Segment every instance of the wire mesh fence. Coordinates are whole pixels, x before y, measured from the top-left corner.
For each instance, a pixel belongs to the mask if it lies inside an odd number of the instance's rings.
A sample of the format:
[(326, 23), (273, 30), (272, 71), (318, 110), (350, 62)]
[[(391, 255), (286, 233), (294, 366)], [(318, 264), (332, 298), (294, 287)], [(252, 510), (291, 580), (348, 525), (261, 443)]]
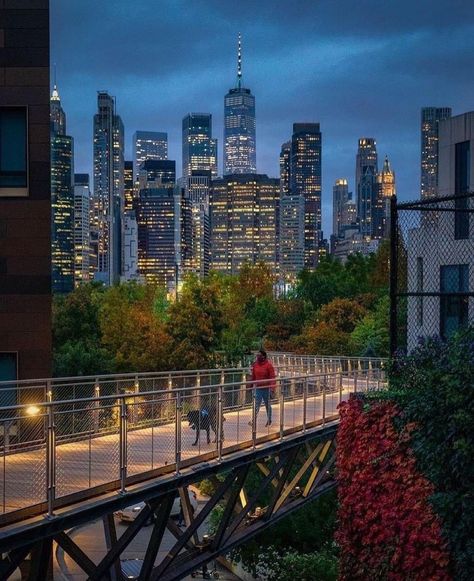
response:
[(390, 286), (391, 300), (391, 317), (390, 328), (391, 354), (397, 351), (410, 352), (418, 343), (420, 338), (435, 336), (446, 338), (459, 329), (474, 324), (474, 193), (467, 193), (461, 195), (428, 199), (398, 204), (394, 201), (392, 205), (391, 240), (391, 282)]

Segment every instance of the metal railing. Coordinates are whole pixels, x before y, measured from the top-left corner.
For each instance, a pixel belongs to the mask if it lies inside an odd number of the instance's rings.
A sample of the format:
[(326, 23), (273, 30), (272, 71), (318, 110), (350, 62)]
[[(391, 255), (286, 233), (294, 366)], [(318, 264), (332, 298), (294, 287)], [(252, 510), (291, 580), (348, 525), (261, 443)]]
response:
[[(338, 404), (355, 392), (382, 389), (385, 385), (384, 369), (371, 367), (362, 370), (329, 372), (280, 375), (275, 381), (276, 390), (269, 390), (267, 379), (262, 386), (251, 384), (241, 368), (237, 381), (225, 381), (226, 375), (221, 373), (219, 382), (212, 384), (113, 394), (58, 401), (51, 400), (35, 405), (4, 406), (0, 411), (0, 525), (10, 521), (12, 516), (20, 511), (36, 514), (45, 512), (51, 517), (55, 510), (80, 497), (94, 496), (105, 490), (125, 492), (129, 485), (166, 473), (179, 472), (183, 467), (214, 458), (220, 461), (226, 454), (243, 449), (252, 449), (266, 441), (283, 438), (338, 420)], [(261, 394), (260, 389), (271, 395), (272, 423), (265, 425), (265, 406), (258, 410), (256, 404)]]
[[(201, 369), (197, 370), (115, 374), (8, 381), (0, 382), (0, 408), (17, 404), (31, 404), (44, 401), (54, 401), (80, 399), (94, 397), (119, 395), (194, 387), (216, 385), (240, 381), (249, 371), (248, 365), (234, 368), (216, 369)], [(378, 358), (350, 357), (325, 357), (276, 352), (269, 355), (278, 374), (283, 376), (307, 373), (331, 373), (340, 372), (347, 373), (367, 371), (384, 367), (385, 360)]]

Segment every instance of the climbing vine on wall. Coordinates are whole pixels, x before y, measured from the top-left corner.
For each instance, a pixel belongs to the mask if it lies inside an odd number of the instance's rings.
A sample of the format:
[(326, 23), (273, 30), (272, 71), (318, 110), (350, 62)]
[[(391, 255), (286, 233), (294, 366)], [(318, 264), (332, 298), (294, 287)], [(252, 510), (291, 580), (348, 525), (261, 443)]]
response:
[(373, 580), (407, 581), (414, 580), (447, 581), (451, 579), (449, 572), (449, 555), (442, 537), (440, 523), (429, 502), (429, 498), (433, 493), (433, 488), (429, 481), (417, 470), (415, 457), (410, 447), (410, 434), (414, 426), (408, 423), (400, 430), (396, 429), (394, 421), (400, 413), (397, 406), (389, 401), (367, 401), (355, 397), (341, 405), (341, 423), (338, 430), (337, 456), (339, 508), (339, 523), (336, 537), (340, 547), (340, 581)]

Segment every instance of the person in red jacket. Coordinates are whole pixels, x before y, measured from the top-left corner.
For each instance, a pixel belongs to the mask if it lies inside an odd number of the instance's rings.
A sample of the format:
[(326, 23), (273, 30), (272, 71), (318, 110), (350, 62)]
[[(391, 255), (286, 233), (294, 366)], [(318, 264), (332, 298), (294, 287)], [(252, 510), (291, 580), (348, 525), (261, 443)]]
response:
[(256, 360), (252, 366), (252, 374), (251, 378), (253, 385), (256, 389), (256, 400), (255, 404), (256, 408), (256, 418), (263, 401), (265, 406), (267, 415), (267, 421), (266, 426), (270, 426), (272, 423), (272, 410), (270, 400), (271, 394), (276, 390), (275, 375), (275, 370), (272, 363), (268, 359), (265, 350), (261, 349), (257, 354)]

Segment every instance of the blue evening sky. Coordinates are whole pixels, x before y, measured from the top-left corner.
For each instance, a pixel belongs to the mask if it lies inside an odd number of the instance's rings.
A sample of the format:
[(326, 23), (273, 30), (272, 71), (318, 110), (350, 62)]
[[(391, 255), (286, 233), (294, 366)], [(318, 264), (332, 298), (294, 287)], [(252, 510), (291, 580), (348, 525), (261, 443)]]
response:
[(62, 103), (67, 115), (68, 131), (75, 139), (76, 172), (90, 172), (92, 164), (92, 117), (96, 109), (96, 90), (106, 90), (117, 98), (117, 109), (125, 124), (126, 158), (131, 160), (131, 140), (135, 129), (169, 132), (169, 156), (181, 168), (181, 119), (187, 112), (208, 112), (213, 114), (214, 136), (218, 138), (220, 172), (222, 168), (223, 95), (235, 84), (236, 40), (239, 31), (243, 38), (243, 81), (256, 97), (258, 172), (278, 177), (279, 146), (291, 136), (293, 122), (320, 122), (323, 136), (323, 220), (326, 237), (330, 234), (332, 185), (337, 177), (348, 177), (351, 191), (354, 187), (355, 159), (358, 137), (376, 137), (380, 164), (387, 153), (396, 173), (399, 198), (406, 199), (419, 197), (420, 113), (421, 106), (452, 106), (454, 115), (474, 109), (474, 2), (468, 0), (80, 0), (51, 0), (51, 60), (57, 64), (57, 77)]

